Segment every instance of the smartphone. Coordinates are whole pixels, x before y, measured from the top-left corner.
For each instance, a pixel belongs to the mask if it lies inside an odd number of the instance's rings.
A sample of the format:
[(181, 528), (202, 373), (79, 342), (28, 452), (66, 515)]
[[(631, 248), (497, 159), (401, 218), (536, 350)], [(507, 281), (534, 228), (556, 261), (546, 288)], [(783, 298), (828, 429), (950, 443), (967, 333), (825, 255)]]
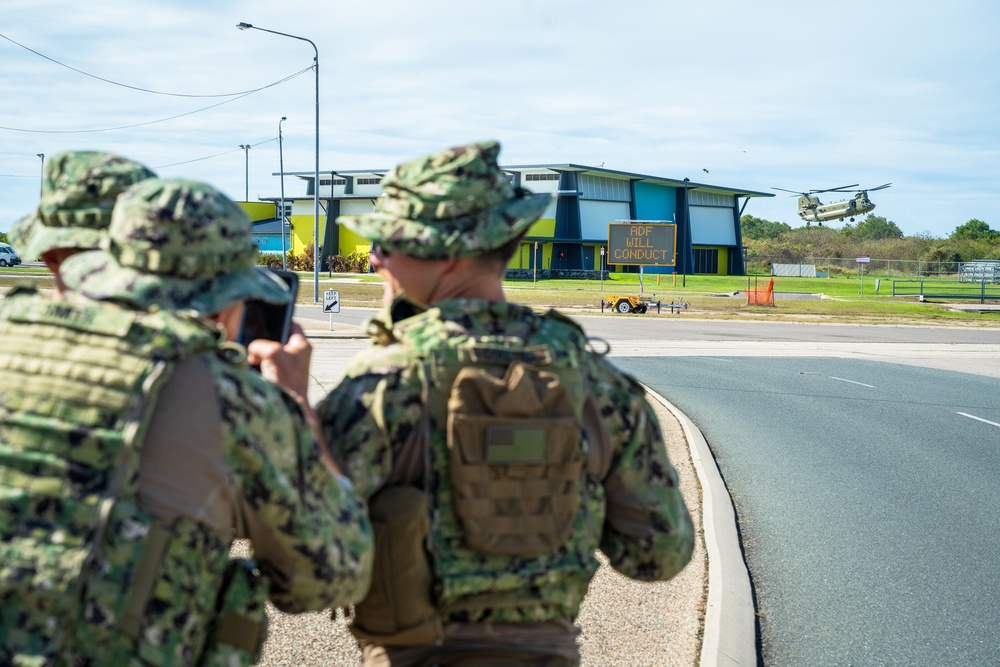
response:
[(298, 275), (290, 271), (274, 270), (264, 267), (257, 267), (257, 270), (269, 271), (281, 278), (288, 286), (291, 292), (291, 300), (285, 304), (273, 304), (258, 300), (247, 300), (236, 341), (245, 346), (255, 339), (264, 339), (277, 341), (283, 344), (287, 341), (290, 333), (298, 285)]

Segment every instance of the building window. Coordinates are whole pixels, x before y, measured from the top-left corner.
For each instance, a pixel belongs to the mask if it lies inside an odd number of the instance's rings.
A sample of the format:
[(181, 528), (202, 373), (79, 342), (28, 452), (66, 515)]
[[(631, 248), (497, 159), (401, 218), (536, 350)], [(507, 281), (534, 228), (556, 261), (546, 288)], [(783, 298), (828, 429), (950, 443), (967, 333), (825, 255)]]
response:
[(381, 178), (359, 178), (355, 181), (359, 185), (377, 185), (381, 183)]
[[(331, 179), (326, 179), (320, 178), (320, 186), (331, 186)], [(345, 180), (343, 179), (333, 179), (333, 185), (345, 185)]]
[(561, 176), (557, 173), (543, 173), (541, 174), (525, 174), (525, 181), (558, 181)]

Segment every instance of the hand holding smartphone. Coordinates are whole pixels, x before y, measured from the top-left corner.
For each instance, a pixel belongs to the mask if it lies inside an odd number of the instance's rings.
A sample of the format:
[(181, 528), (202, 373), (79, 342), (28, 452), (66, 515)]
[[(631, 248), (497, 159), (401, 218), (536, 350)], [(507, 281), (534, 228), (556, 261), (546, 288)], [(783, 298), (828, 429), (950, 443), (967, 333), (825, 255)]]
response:
[(257, 300), (246, 301), (236, 341), (246, 347), (251, 341), (259, 339), (273, 340), (285, 344), (289, 339), (298, 285), (298, 277), (294, 272), (268, 269), (259, 266), (257, 270), (270, 271), (286, 282), (291, 292), (291, 297), (288, 303), (279, 305)]

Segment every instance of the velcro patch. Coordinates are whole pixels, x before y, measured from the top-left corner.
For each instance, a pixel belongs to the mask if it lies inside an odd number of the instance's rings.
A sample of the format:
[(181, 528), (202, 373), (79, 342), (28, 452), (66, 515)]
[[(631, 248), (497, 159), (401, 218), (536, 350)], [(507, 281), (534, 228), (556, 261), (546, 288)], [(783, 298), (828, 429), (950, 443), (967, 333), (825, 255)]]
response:
[(488, 463), (495, 464), (518, 463), (540, 464), (544, 463), (545, 449), (545, 428), (541, 426), (522, 426), (495, 425), (487, 427), (486, 442), (486, 456)]

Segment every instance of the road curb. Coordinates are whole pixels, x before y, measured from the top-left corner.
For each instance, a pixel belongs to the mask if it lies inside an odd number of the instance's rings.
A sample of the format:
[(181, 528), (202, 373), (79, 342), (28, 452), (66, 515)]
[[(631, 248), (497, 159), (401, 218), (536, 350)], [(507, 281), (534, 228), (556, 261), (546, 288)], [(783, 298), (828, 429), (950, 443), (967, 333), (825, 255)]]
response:
[(705, 667), (724, 666), (757, 667), (755, 612), (748, 570), (745, 563), (737, 529), (735, 511), (729, 494), (706, 440), (696, 425), (674, 405), (648, 387), (647, 392), (675, 416), (681, 425), (689, 444), (692, 461), (702, 487), (702, 510), (704, 535), (708, 557), (708, 590), (700, 664)]

